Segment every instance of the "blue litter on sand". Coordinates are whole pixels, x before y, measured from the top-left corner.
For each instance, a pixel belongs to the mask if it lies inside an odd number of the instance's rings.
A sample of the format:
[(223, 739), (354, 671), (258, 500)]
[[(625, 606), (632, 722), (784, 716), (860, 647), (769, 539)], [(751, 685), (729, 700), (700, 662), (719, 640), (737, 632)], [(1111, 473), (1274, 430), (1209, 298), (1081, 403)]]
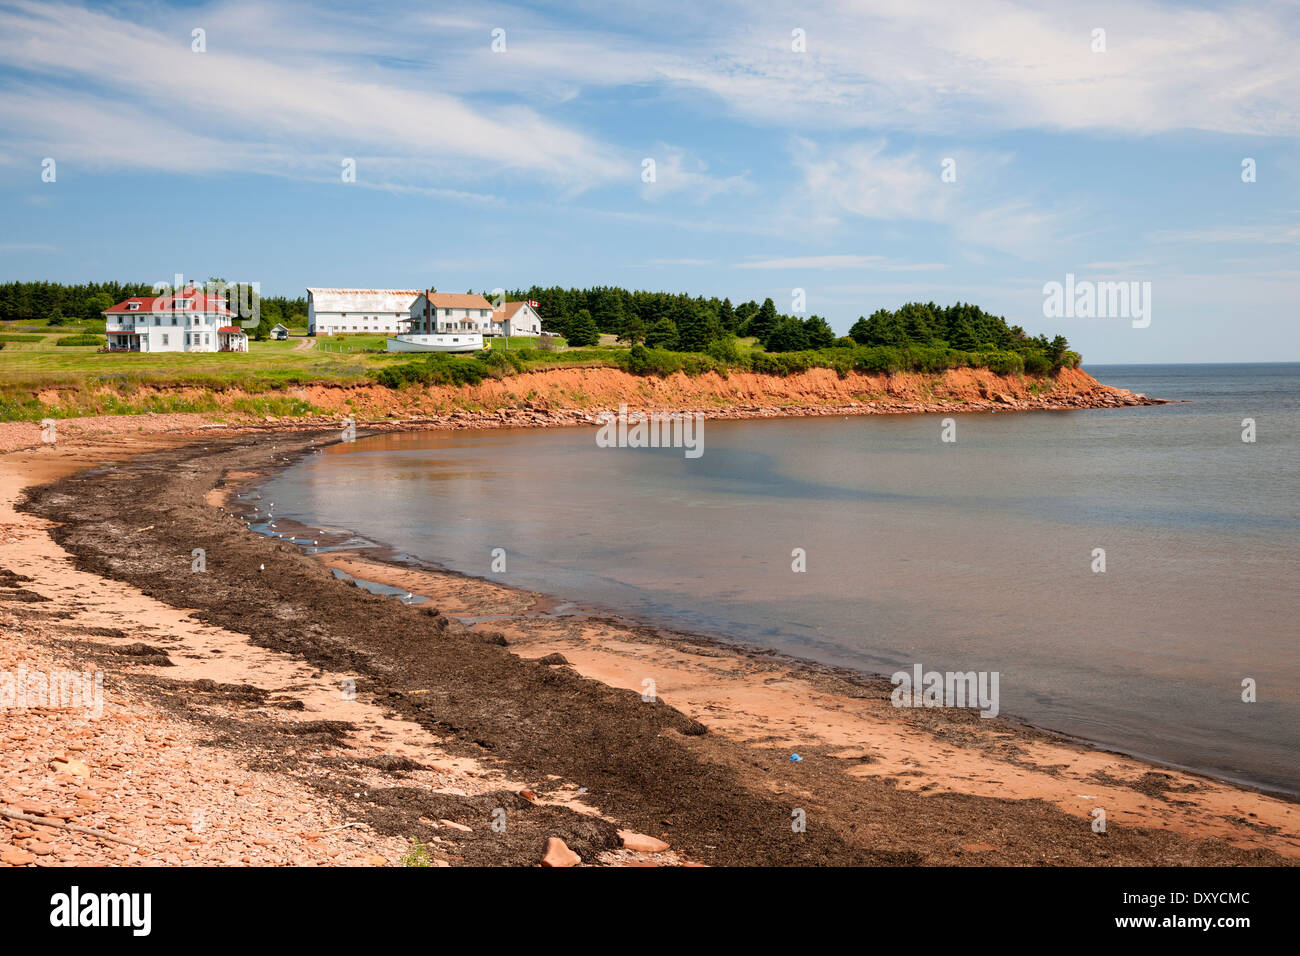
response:
[(801, 762), (803, 758), (796, 753), (790, 756), (789, 760), (792, 762)]

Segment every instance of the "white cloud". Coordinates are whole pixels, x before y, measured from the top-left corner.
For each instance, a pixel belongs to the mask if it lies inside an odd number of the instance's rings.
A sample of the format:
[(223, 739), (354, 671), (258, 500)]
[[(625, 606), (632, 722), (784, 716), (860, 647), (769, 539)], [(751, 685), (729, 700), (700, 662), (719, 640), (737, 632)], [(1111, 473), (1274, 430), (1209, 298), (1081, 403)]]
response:
[[(658, 6), (650, 37), (644, 15), (603, 8), (557, 27), (539, 15), (497, 4), (455, 42), (471, 45), (447, 67), (446, 75), (461, 89), (530, 90), (539, 97), (574, 98), (582, 89), (636, 86), (703, 92), (750, 121), (806, 129), (902, 130), (949, 134), (992, 129), (1096, 130), (1138, 136), (1185, 129), (1282, 136), (1300, 134), (1300, 63), (1293, 54), (1300, 29), (1300, 9), (1285, 0), (1231, 3), (1217, 10), (1189, 6), (1173, 0), (1110, 0), (1100, 3), (1029, 0), (964, 0), (941, 7), (908, 0), (833, 0), (755, 5), (745, 0), (709, 4), (667, 0)], [(492, 57), (474, 34), (494, 22), (505, 24), (513, 38), (507, 55)], [(806, 30), (807, 53), (791, 51), (791, 28)], [(1092, 52), (1092, 29), (1106, 29), (1106, 53)]]
[(1202, 229), (1170, 230), (1159, 230), (1150, 234), (1149, 239), (1154, 242), (1169, 243), (1242, 244), (1300, 244), (1300, 226), (1273, 225), (1235, 227), (1227, 226)]
[(1080, 268), (1110, 273), (1130, 272), (1137, 269), (1147, 268), (1153, 265), (1153, 261), (1148, 259), (1138, 260), (1097, 261), (1084, 263)]
[[(1119, 0), (1099, 4), (1037, 3), (1026, 0), (965, 0), (938, 8), (908, 0), (886, 0), (868, 5), (843, 0), (765, 8), (760, 18), (740, 11), (717, 22), (737, 25), (725, 38), (709, 37), (713, 49), (726, 49), (726, 55), (701, 51), (684, 62), (662, 62), (659, 69), (676, 82), (710, 91), (747, 116), (808, 127), (875, 128), (952, 132), (970, 128), (1103, 130), (1138, 136), (1184, 128), (1267, 135), (1295, 135), (1300, 129), (1300, 63), (1294, 55), (1299, 11), (1290, 3), (1237, 3), (1216, 11), (1177, 4)], [(792, 23), (807, 30), (807, 53), (792, 53), (789, 38)], [(1105, 28), (1107, 51), (1091, 52), (1091, 30)]]
[(786, 269), (840, 270), (844, 269), (893, 271), (897, 272), (942, 270), (949, 267), (944, 263), (907, 263), (878, 255), (832, 254), (827, 255), (775, 258), (737, 263), (734, 268), (771, 270)]
[[(547, 181), (569, 190), (586, 188), (625, 173), (626, 163), (614, 149), (519, 106), (484, 108), (442, 92), (418, 88), (402, 70), (327, 55), (343, 41), (318, 33), (311, 51), (298, 53), (291, 43), (284, 57), (251, 53), (241, 30), (221, 30), (222, 15), (246, 26), (247, 8), (238, 5), (170, 16), (169, 24), (131, 22), (85, 8), (17, 2), (0, 11), (0, 55), (9, 68), (24, 71), (29, 78), (0, 97), (0, 124), (8, 153), (38, 150), (88, 166), (131, 167), (197, 172), (230, 169), (307, 176), (337, 174), (342, 157), (370, 157), (373, 169), (384, 163), (390, 182), (441, 187), (440, 177), (471, 180), (489, 173), (518, 174)], [(208, 22), (208, 53), (190, 52), (190, 23)]]
[(684, 149), (661, 143), (631, 172), (641, 177), (645, 159), (653, 159), (655, 174), (654, 182), (641, 182), (641, 194), (645, 199), (656, 201), (675, 195), (682, 194), (701, 202), (720, 194), (749, 191), (751, 187), (745, 173), (719, 178), (708, 174), (708, 165), (698, 158), (689, 156)]
[(797, 139), (795, 149), (795, 163), (802, 175), (804, 192), (810, 205), (824, 213), (848, 212), (858, 216), (877, 219), (899, 218), (936, 221), (945, 218), (955, 194), (954, 185), (941, 182), (939, 162), (931, 162), (915, 153), (888, 155), (884, 140), (859, 143), (824, 151), (807, 139)]
[[(890, 152), (882, 139), (823, 148), (806, 139), (795, 140), (793, 160), (803, 179), (798, 201), (798, 211), (829, 228), (841, 223), (846, 215), (874, 220), (936, 223), (946, 225), (954, 241), (975, 253), (982, 248), (1015, 254), (1041, 253), (1045, 248), (1060, 244), (1066, 225), (1075, 218), (1071, 210), (1027, 197), (1023, 181), (1004, 182), (1012, 156), (983, 152), (958, 152), (955, 156), (925, 155), (916, 151)], [(941, 174), (944, 158), (956, 159), (957, 181), (944, 182)]]

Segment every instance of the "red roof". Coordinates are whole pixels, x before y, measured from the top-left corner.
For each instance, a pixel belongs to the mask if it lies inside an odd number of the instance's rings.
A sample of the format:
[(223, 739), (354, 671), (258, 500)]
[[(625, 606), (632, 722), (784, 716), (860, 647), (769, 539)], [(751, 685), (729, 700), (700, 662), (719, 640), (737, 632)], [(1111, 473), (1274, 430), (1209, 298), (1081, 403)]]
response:
[[(173, 295), (136, 297), (130, 298), (105, 310), (102, 314), (125, 314), (157, 312), (185, 311), (233, 315), (222, 297), (199, 293), (192, 287)], [(127, 307), (132, 303), (137, 303), (137, 307), (133, 309)]]
[[(104, 314), (114, 313), (141, 312), (146, 312), (150, 310), (154, 301), (158, 297), (134, 297), (117, 304), (104, 311)], [(127, 308), (130, 303), (137, 303), (137, 308), (133, 310)]]
[(225, 326), (217, 329), (218, 333), (228, 333), (245, 334), (241, 328), (237, 326)]

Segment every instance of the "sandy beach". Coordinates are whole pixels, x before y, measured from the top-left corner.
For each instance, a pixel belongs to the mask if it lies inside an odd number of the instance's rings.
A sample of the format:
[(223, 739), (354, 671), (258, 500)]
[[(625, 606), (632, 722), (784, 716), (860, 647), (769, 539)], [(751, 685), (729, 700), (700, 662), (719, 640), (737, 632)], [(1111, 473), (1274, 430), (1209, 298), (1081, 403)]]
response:
[[(220, 428), (194, 415), (60, 421), (59, 442), (45, 445), (35, 423), (0, 425), (1, 671), (102, 671), (103, 713), (31, 707), (6, 711), (0, 741), (9, 757), (0, 778), (0, 861), (5, 865), (119, 864), (396, 865), (416, 839), (433, 865), (537, 865), (557, 838), (587, 865), (1279, 864), (1300, 858), (1300, 814), (1289, 800), (1103, 751), (1002, 718), (986, 720), (969, 711), (894, 709), (888, 681), (583, 611), (556, 615), (550, 598), (433, 568), (396, 564), (380, 551), (311, 555), (245, 528), (239, 491), (338, 436), (338, 430), (273, 423)], [(429, 598), (411, 606), (356, 586), (335, 571)], [(572, 416), (531, 408), (507, 423), (562, 424)], [(423, 423), (423, 427), (481, 427), (495, 415)], [(1093, 812), (1105, 809), (1106, 832), (1093, 832)], [(193, 549), (203, 549), (206, 569), (193, 571)]]

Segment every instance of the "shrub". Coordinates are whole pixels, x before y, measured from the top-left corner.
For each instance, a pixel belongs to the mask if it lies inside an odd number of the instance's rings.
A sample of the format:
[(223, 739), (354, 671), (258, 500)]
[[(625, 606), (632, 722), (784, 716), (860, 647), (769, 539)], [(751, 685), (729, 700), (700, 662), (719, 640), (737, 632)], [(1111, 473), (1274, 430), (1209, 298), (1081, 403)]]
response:
[(707, 354), (722, 365), (735, 365), (740, 363), (741, 355), (735, 338), (730, 336), (720, 339), (716, 339), (709, 344), (706, 350)]
[(996, 351), (986, 355), (976, 356), (991, 372), (1000, 375), (1022, 374), (1025, 370), (1025, 363), (1019, 354), (1012, 352)]
[(870, 347), (860, 347), (856, 350), (853, 365), (854, 369), (860, 372), (876, 374), (881, 373), (892, 373), (902, 370), (904, 366), (902, 353), (899, 349), (889, 346), (874, 346)]
[(525, 364), (524, 358), (515, 351), (502, 349), (489, 349), (482, 361), (496, 377), (504, 377), (524, 370)]
[(651, 364), (651, 351), (639, 343), (632, 346), (629, 351), (624, 369), (632, 374), (641, 375), (647, 374)]
[(487, 363), (476, 358), (464, 358), (443, 354), (433, 353), (423, 359), (392, 366), (379, 370), (375, 375), (375, 382), (386, 387), (396, 389), (412, 383), (431, 385), (477, 385), (490, 374), (491, 369)]
[(55, 346), (102, 346), (106, 344), (106, 337), (90, 333), (81, 334), (61, 337), (56, 340)]
[(1040, 376), (1050, 374), (1052, 370), (1052, 363), (1050, 358), (1041, 351), (1030, 351), (1023, 354), (1024, 369), (1026, 374)]

